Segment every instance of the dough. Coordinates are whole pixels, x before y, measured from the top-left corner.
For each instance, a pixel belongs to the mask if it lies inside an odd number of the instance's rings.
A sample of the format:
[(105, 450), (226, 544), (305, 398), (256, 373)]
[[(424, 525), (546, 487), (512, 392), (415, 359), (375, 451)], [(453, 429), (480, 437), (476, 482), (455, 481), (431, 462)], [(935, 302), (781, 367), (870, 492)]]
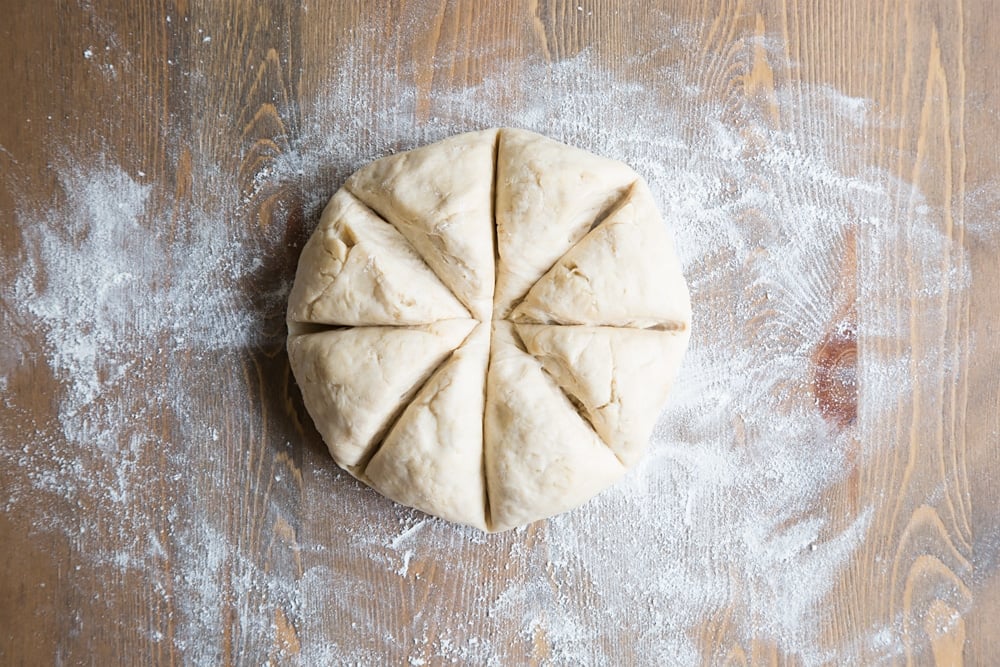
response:
[(459, 346), (478, 322), (466, 319), (442, 321), (434, 324), (409, 327), (358, 327), (294, 335), (289, 338), (288, 348), (290, 363), (301, 388), (305, 404), (336, 461), (349, 469), (358, 465), (368, 458), (371, 450), (392, 423), (394, 417), (453, 350)]
[(490, 340), (490, 324), (482, 323), (427, 382), (408, 406), (366, 469), (367, 479), (385, 495), (399, 502), (454, 521), (486, 529), (486, 493), (483, 472), (483, 438), (484, 384), (489, 360)]
[(492, 298), (495, 276), (492, 190), (497, 137), (496, 130), (461, 135), (424, 147), (378, 160), (363, 168), (349, 178), (345, 187), (399, 230), (428, 265), (467, 307), (473, 315), (481, 320), (488, 320), (492, 309)]
[(506, 129), (500, 132), (500, 148), (497, 161), (496, 214), (497, 249), (502, 270), (498, 273), (494, 306), (497, 317), (506, 317), (511, 308), (554, 263), (620, 202), (631, 185), (639, 180), (638, 175), (622, 163), (590, 154), (526, 131)]
[(484, 427), (486, 484), (490, 491), (492, 529), (505, 530), (547, 516), (573, 508), (615, 481), (625, 472), (625, 468), (574, 406), (570, 399), (544, 370), (542, 364), (519, 345), (511, 323), (500, 321), (495, 324), (491, 362), (487, 382), (487, 401)]
[(629, 167), (523, 130), (497, 129), (465, 134), (374, 162), (355, 173), (332, 199), (303, 250), (288, 304), (289, 360), (307, 408), (337, 464), (396, 502), (486, 531), (502, 531), (572, 509), (617, 480), (641, 457), (680, 366), (690, 335), (691, 307), (686, 285), (670, 239), (645, 182)]
[(470, 313), (442, 283), (395, 227), (378, 217), (345, 190), (340, 190), (332, 199), (324, 211), (318, 227), (303, 250), (290, 298), (289, 321), (359, 326), (368, 325), (425, 324), (446, 319), (470, 317)]

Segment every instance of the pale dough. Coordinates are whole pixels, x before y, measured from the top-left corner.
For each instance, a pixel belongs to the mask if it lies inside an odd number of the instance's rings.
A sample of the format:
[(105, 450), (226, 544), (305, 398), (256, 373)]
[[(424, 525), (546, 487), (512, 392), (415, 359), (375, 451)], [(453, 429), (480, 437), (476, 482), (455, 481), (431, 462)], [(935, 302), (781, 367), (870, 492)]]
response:
[(629, 167), (523, 130), (499, 129), (465, 134), (374, 162), (355, 173), (330, 202), (301, 256), (288, 307), (290, 362), (308, 410), (337, 464), (391, 499), (438, 516), (487, 531), (506, 530), (574, 508), (614, 482), (641, 457), (677, 373), (690, 335), (691, 303), (673, 246), (645, 182)]

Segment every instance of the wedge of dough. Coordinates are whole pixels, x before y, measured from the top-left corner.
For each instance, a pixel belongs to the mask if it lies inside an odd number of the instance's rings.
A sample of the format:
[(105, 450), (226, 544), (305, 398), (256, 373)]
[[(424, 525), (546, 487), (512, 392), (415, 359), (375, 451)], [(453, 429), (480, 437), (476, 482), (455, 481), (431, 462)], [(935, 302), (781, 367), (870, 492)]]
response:
[(501, 130), (497, 159), (497, 188), (496, 216), (499, 268), (494, 308), (497, 319), (507, 317), (511, 309), (540, 277), (625, 195), (629, 188), (639, 177), (634, 171), (622, 163), (580, 150), (527, 131), (507, 128)]
[(474, 328), (476, 321), (463, 318), (414, 327), (364, 327), (327, 331), (290, 337), (288, 344), (289, 359), (307, 409), (337, 463), (350, 470), (363, 462), (378, 436), (391, 426), (391, 421), (410, 400), (423, 383)]
[(324, 211), (318, 227), (303, 249), (289, 303), (287, 316), (290, 322), (342, 325), (407, 325), (424, 324), (446, 319), (469, 318), (469, 313), (429, 268), (401, 234), (346, 191), (339, 190)]
[(488, 530), (485, 511), (486, 495), (483, 473), (483, 417), (485, 384), (489, 353), (490, 323), (479, 325), (468, 338), (436, 372), (415, 396), (366, 468), (365, 477), (372, 486), (393, 500), (452, 521)]
[(583, 407), (595, 430), (626, 466), (631, 466), (641, 457), (676, 376), (688, 343), (689, 331), (661, 331), (603, 327), (518, 324), (516, 330), (527, 351), (540, 361), (546, 372)]
[(604, 444), (536, 359), (518, 347), (510, 323), (496, 321), (487, 384), (487, 399), (484, 428), (485, 462), (492, 531), (502, 531), (565, 511), (579, 505), (618, 479), (626, 471), (608, 446)]
[(400, 231), (441, 279), (478, 320), (487, 320), (491, 312), (495, 272), (493, 238), (493, 179), (496, 129), (459, 135), (431, 145), (380, 159), (359, 170), (348, 179), (345, 187)]
[(691, 319), (690, 297), (672, 242), (662, 222), (652, 197), (644, 183), (637, 182), (622, 205), (560, 258), (556, 263), (531, 289), (512, 314), (511, 319), (521, 322), (598, 325), (645, 328), (658, 327), (677, 329), (686, 328)]

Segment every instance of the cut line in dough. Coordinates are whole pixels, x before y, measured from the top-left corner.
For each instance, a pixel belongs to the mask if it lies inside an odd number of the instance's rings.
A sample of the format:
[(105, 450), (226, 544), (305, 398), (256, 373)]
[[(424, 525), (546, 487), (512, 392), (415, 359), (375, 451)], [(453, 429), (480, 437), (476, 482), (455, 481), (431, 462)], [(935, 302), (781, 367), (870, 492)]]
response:
[(497, 129), (458, 135), (437, 143), (377, 160), (356, 172), (347, 181), (345, 188), (392, 224), (412, 245), (440, 279), (478, 320), (487, 321), (491, 310), (495, 279), (493, 239), (492, 183), (495, 166), (494, 146), (497, 140)]
[[(532, 287), (510, 316), (513, 321), (549, 324), (681, 329), (691, 318), (691, 307), (682, 273), (669, 236), (659, 217), (651, 195), (644, 184), (636, 183), (618, 208), (563, 255)], [(665, 249), (659, 253), (648, 252), (649, 246)]]
[(409, 401), (426, 379), (462, 342), (477, 323), (472, 320), (453, 320), (414, 327), (359, 327), (296, 336), (288, 342), (289, 355), (308, 410), (338, 464), (348, 469), (358, 466), (366, 459), (378, 436), (387, 426), (394, 412)]
[(345, 190), (341, 190), (331, 200), (323, 212), (319, 226), (303, 249), (299, 270), (290, 296), (287, 319), (294, 322), (340, 326), (409, 325), (428, 324), (439, 320), (471, 317), (469, 312), (439, 279), (406, 239), (390, 224)]

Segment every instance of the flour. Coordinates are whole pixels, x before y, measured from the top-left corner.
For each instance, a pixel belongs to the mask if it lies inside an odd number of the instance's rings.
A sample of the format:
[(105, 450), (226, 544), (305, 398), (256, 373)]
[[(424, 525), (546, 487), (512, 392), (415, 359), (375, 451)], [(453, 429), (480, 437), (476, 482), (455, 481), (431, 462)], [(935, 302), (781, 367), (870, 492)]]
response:
[[(830, 498), (873, 446), (818, 410), (812, 369), (817, 348), (830, 331), (899, 345), (899, 354), (870, 352), (840, 380), (866, 392), (853, 419), (862, 428), (909, 394), (913, 363), (928, 373), (947, 374), (949, 361), (931, 350), (912, 360), (904, 347), (913, 325), (907, 314), (877, 310), (895, 290), (931, 299), (968, 288), (962, 248), (950, 248), (950, 265), (941, 265), (940, 215), (911, 185), (843, 157), (844, 139), (877, 125), (871, 103), (820, 85), (774, 91), (779, 106), (827, 120), (834, 128), (804, 122), (787, 132), (749, 102), (734, 110), (705, 101), (694, 75), (655, 52), (636, 58), (651, 80), (634, 79), (627, 61), (617, 70), (602, 68), (588, 52), (554, 63), (517, 61), (513, 76), (493, 77), (471, 86), (440, 86), (431, 99), (410, 83), (415, 71), (381, 72), (361, 88), (352, 77), (361, 63), (350, 59), (371, 37), (362, 29), (332, 64), (324, 95), (305, 102), (305, 115), (290, 148), (257, 172), (249, 189), (241, 193), (237, 177), (194, 158), (191, 202), (213, 202), (208, 209), (175, 198), (164, 183), (128, 173), (111, 159), (67, 158), (55, 167), (61, 198), (52, 204), (19, 199), (22, 261), (2, 267), (6, 300), (14, 306), (4, 332), (13, 342), (1, 355), (5, 421), (27, 436), (1, 453), (10, 478), (0, 499), (7, 511), (30, 517), (33, 530), (64, 533), (84, 568), (105, 579), (141, 578), (176, 609), (172, 634), (138, 625), (124, 629), (173, 646), (192, 664), (219, 663), (227, 623), (232, 623), (237, 648), (274, 644), (277, 608), (302, 630), (301, 664), (375, 663), (379, 646), (410, 654), (409, 663), (509, 664), (510, 643), (491, 630), (514, 627), (526, 644), (544, 636), (550, 664), (614, 663), (608, 648), (628, 643), (636, 664), (697, 664), (704, 655), (694, 629), (706, 618), (725, 618), (736, 640), (762, 639), (810, 664), (899, 651), (898, 624), (867, 628), (854, 643), (831, 647), (823, 637), (831, 590), (869, 531), (876, 504), (847, 513)], [(235, 515), (209, 514), (208, 508), (228, 505), (211, 482), (229, 466), (248, 465), (246, 452), (220, 449), (232, 428), (189, 387), (212, 381), (221, 400), (247, 406), (248, 424), (259, 418), (247, 379), (217, 370), (237, 366), (254, 350), (281, 347), (280, 319), (291, 273), (260, 280), (285, 247), (281, 216), (268, 228), (233, 224), (266, 194), (291, 187), (310, 221), (349, 172), (373, 158), (463, 131), (503, 125), (524, 127), (629, 163), (647, 178), (675, 237), (696, 308), (691, 349), (647, 457), (623, 482), (578, 511), (548, 521), (541, 544), (527, 541), (526, 531), (494, 539), (376, 499), (322, 458), (304, 457), (312, 481), (302, 503), (329, 508), (333, 543), (299, 545), (306, 563), (348, 554), (412, 587), (421, 584), (420, 562), (436, 562), (438, 579), (466, 586), (461, 610), (418, 609), (411, 628), (385, 628), (365, 612), (374, 601), (393, 594), (327, 564), (275, 572), (251, 556), (260, 549)], [(8, 391), (25, 391), (25, 365), (50, 374), (62, 387), (51, 420)], [(309, 635), (308, 624), (334, 613), (371, 642)], [(456, 552), (492, 563), (492, 586), (478, 590)], [(915, 251), (905, 282), (895, 280), (892, 253), (903, 237)], [(162, 477), (167, 507), (146, 507), (143, 482)], [(261, 481), (248, 498), (285, 483), (278, 474)], [(855, 243), (862, 248), (854, 277), (843, 269)], [(698, 44), (691, 31), (671, 24), (669, 35)], [(281, 500), (273, 500), (267, 516), (282, 516)], [(161, 433), (147, 430), (154, 417), (167, 425)], [(370, 519), (350, 522), (351, 506)], [(901, 206), (909, 207), (909, 224), (901, 226)], [(769, 38), (759, 48), (781, 49)]]
[[(222, 636), (224, 621), (216, 611), (238, 590), (241, 604), (255, 604), (257, 590), (292, 609), (294, 604), (252, 559), (239, 558), (215, 517), (204, 515), (205, 489), (192, 485), (190, 468), (213, 463), (217, 454), (204, 455), (194, 443), (219, 441), (218, 428), (203, 406), (193, 405), (187, 392), (192, 383), (213, 383), (228, 400), (237, 401), (247, 389), (217, 369), (237, 366), (248, 349), (271, 341), (263, 314), (281, 306), (287, 290), (254, 293), (257, 310), (246, 305), (251, 299), (240, 286), (260, 270), (258, 252), (273, 253), (274, 239), (258, 229), (239, 239), (225, 221), (237, 210), (235, 196), (223, 201), (221, 210), (188, 210), (156, 184), (141, 184), (112, 162), (100, 159), (56, 166), (59, 200), (48, 208), (23, 199), (17, 216), (24, 258), (18, 264), (3, 267), (8, 302), (18, 306), (11, 319), (14, 348), (2, 357), (5, 376), (21, 375), (40, 356), (61, 388), (52, 420), (33, 419), (17, 396), (7, 396), (5, 419), (31, 425), (23, 445), (0, 451), (4, 465), (21, 473), (3, 486), (5, 512), (22, 512), (32, 503), (32, 529), (60, 531), (75, 545), (78, 575), (111, 569), (123, 577), (139, 576), (158, 595), (173, 601), (185, 614), (171, 640), (193, 663), (216, 663), (218, 646), (203, 639)], [(243, 626), (254, 635), (270, 632), (272, 620), (259, 612), (243, 614)], [(215, 202), (221, 190), (214, 167), (201, 168), (196, 188), (212, 188)], [(174, 425), (175, 441), (148, 430), (158, 415)], [(145, 499), (152, 491), (172, 505), (151, 508)], [(153, 199), (169, 202), (176, 210), (155, 210)], [(152, 641), (164, 641), (162, 628), (145, 633)], [(167, 558), (175, 568), (172, 577), (164, 577)], [(100, 594), (88, 603), (99, 606), (105, 603)]]

